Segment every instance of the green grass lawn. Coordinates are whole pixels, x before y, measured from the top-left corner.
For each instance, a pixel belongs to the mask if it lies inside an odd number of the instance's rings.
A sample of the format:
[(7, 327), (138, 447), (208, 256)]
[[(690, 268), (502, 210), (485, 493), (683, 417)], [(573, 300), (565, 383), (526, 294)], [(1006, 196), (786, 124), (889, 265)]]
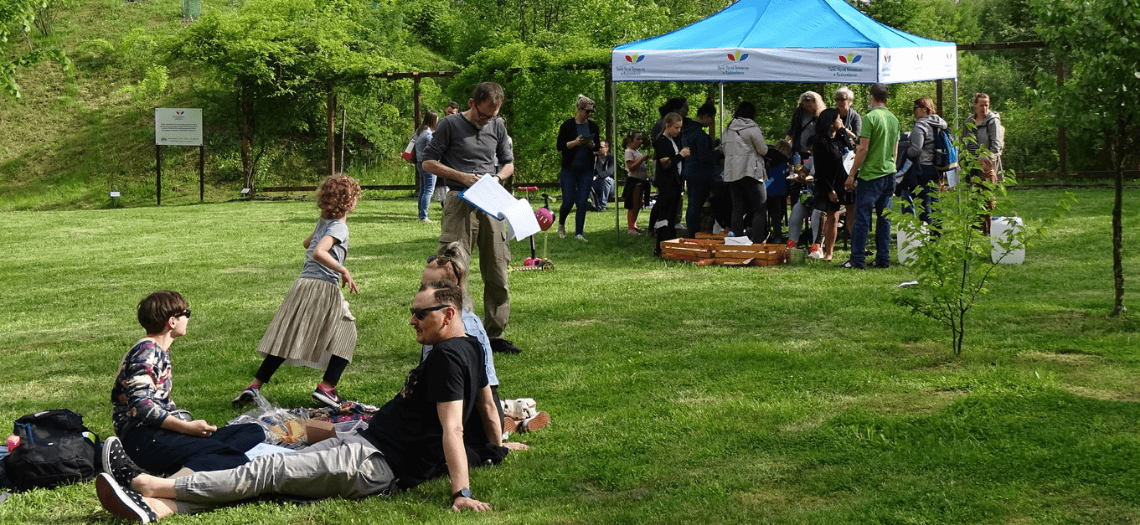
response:
[[(589, 214), (586, 244), (550, 235), (549, 248), (556, 270), (511, 274), (512, 316), (506, 335), (524, 350), (519, 356), (495, 356), (504, 397), (533, 397), (554, 418), (549, 428), (519, 437), (533, 448), (510, 456), (501, 466), (472, 471), (472, 489), (495, 509), (484, 516), (450, 514), (446, 479), (386, 498), (327, 501), (308, 506), (260, 502), (165, 520), (170, 523), (557, 523), (1140, 523), (1140, 328), (1134, 316), (1107, 318), (1112, 304), (1109, 190), (1079, 190), (1071, 215), (1028, 251), (1026, 265), (1002, 267), (968, 320), (963, 357), (952, 358), (948, 331), (891, 303), (897, 284), (913, 277), (905, 267), (857, 272), (814, 261), (799, 267), (749, 268), (704, 267), (651, 258), (651, 239), (626, 235), (615, 232), (613, 212)], [(36, 410), (66, 407), (83, 414), (93, 431), (111, 433), (109, 392), (117, 364), (142, 331), (134, 318), (134, 307), (149, 291), (164, 288), (182, 291), (195, 310), (188, 335), (173, 344), (175, 401), (214, 424), (236, 417), (228, 402), (247, 383), (261, 359), (253, 351), (304, 260), (301, 245), (318, 216), (313, 202), (280, 201), (95, 210), (4, 213), (6, 248), (0, 255), (0, 358), (7, 395), (0, 401), (0, 420), (9, 421)], [(341, 395), (380, 404), (396, 393), (419, 354), (406, 314), (425, 258), (437, 245), (439, 210), (433, 202), (433, 224), (416, 223), (413, 201), (371, 200), (349, 217), (352, 240), (348, 261), (362, 294), (349, 298), (360, 330), (356, 356), (340, 384)], [(87, 483), (15, 495), (0, 506), (0, 524), (112, 522)], [(319, 371), (284, 367), (264, 392), (281, 407), (309, 406)], [(1021, 217), (1036, 225), (1060, 195), (1043, 189), (1015, 192)], [(1125, 247), (1140, 244), (1135, 207), (1125, 211)], [(1128, 283), (1138, 276), (1136, 249), (1125, 249)], [(511, 243), (516, 265), (530, 253), (528, 245)], [(471, 290), (481, 311), (481, 280), (474, 276)]]

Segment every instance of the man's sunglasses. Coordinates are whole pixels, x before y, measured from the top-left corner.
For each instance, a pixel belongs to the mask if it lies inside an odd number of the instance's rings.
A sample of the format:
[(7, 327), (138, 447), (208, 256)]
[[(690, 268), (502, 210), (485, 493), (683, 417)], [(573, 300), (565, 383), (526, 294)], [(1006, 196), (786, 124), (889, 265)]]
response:
[(433, 306), (432, 307), (420, 308), (410, 307), (410, 313), (415, 316), (418, 320), (422, 320), (426, 318), (427, 313), (439, 310), (450, 307), (452, 305), (444, 304)]
[(584, 109), (583, 111), (587, 113), (587, 114), (591, 114), (594, 113), (595, 110), (593, 109)]
[(191, 309), (188, 308), (184, 310), (173, 315), (172, 317), (179, 317), (184, 316), (188, 318), (192, 317), (191, 316)]

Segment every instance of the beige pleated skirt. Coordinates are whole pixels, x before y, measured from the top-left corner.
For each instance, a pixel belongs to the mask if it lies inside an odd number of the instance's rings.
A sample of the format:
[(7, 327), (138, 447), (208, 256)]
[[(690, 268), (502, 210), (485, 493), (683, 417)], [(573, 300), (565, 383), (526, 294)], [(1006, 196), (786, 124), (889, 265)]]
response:
[(336, 284), (318, 279), (298, 278), (293, 284), (275, 315), (257, 349), (258, 353), (285, 358), (287, 363), (293, 366), (306, 366), (320, 370), (327, 368), (330, 356), (335, 355), (351, 362), (357, 338), (355, 319), (349, 310), (349, 306)]

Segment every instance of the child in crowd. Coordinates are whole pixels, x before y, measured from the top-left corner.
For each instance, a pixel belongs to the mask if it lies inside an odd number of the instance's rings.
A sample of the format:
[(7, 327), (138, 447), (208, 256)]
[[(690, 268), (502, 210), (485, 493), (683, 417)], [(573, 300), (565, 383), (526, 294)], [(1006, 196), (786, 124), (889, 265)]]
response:
[(632, 235), (639, 235), (643, 230), (637, 227), (637, 220), (642, 203), (647, 200), (650, 190), (647, 161), (651, 157), (641, 153), (639, 149), (643, 141), (643, 134), (639, 131), (629, 131), (623, 139), (624, 159), (627, 176), (622, 196), (627, 213), (627, 234)]
[(266, 439), (264, 432), (257, 424), (236, 425), (219, 428), (202, 420), (193, 418), (187, 410), (179, 410), (171, 398), (172, 382), (170, 346), (174, 340), (186, 334), (191, 314), (187, 301), (176, 291), (155, 291), (138, 304), (137, 318), (147, 333), (127, 353), (121, 362), (111, 394), (113, 426), (118, 437), (109, 437), (103, 445), (103, 463), (107, 466), (112, 456), (128, 455), (141, 468), (158, 475), (169, 475), (187, 471), (198, 472), (229, 469), (249, 462), (245, 452)]
[(288, 360), (293, 364), (325, 370), (323, 378), (311, 396), (324, 405), (335, 408), (343, 402), (335, 389), (341, 375), (352, 358), (357, 338), (355, 320), (343, 295), (336, 285), (348, 286), (350, 293), (358, 294), (357, 284), (344, 264), (349, 244), (349, 231), (345, 221), (348, 213), (355, 209), (361, 190), (359, 183), (349, 176), (335, 175), (326, 179), (319, 190), (318, 205), (322, 213), (312, 233), (301, 243), (307, 252), (300, 276), (293, 284), (270, 324), (257, 349), (265, 357), (251, 384), (231, 402), (237, 408), (254, 402), (262, 386), (269, 381), (281, 364)]

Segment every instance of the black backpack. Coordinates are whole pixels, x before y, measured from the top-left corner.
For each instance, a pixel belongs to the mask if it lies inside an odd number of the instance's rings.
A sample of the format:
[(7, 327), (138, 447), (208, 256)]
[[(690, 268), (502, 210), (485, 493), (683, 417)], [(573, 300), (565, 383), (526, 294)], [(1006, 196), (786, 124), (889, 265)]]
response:
[(20, 443), (4, 460), (5, 471), (12, 484), (19, 490), (30, 490), (36, 488), (52, 488), (65, 483), (90, 480), (101, 471), (101, 463), (97, 455), (102, 440), (83, 425), (82, 416), (66, 409), (56, 409), (23, 416), (15, 421), (14, 434), (20, 438)]

